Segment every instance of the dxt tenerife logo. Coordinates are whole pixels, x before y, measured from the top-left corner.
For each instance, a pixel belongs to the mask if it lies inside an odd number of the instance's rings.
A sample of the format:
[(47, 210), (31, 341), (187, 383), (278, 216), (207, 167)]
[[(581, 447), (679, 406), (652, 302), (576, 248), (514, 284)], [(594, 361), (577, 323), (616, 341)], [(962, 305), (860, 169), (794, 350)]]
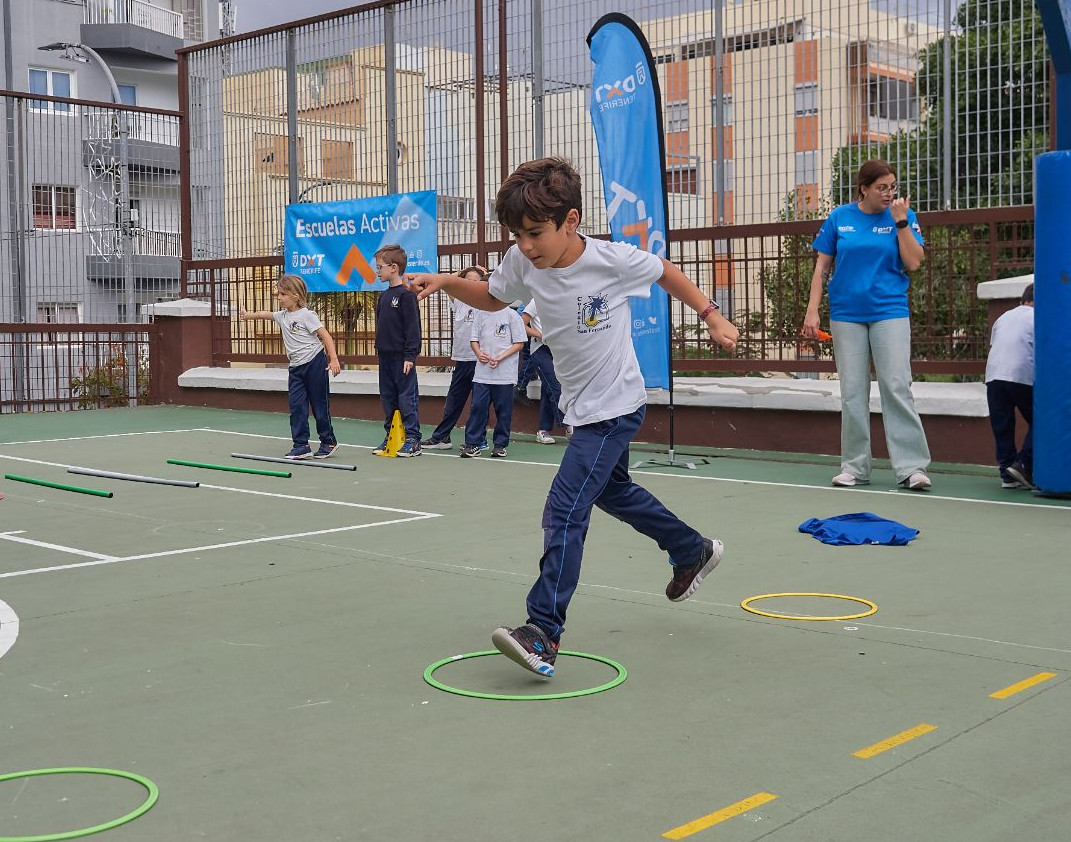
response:
[(581, 296), (577, 298), (578, 309), (577, 314), (577, 325), (578, 333), (588, 333), (602, 330), (611, 326), (610, 317), (610, 307), (608, 298), (605, 294), (589, 296)]
[(604, 83), (595, 88), (594, 95), (599, 109), (605, 111), (613, 108), (626, 107), (635, 102), (637, 89), (647, 83), (647, 70), (645, 64), (637, 63), (633, 73), (612, 83)]
[(306, 254), (293, 250), (291, 258), (292, 267), (301, 274), (317, 274), (321, 272), (325, 255), (324, 253)]

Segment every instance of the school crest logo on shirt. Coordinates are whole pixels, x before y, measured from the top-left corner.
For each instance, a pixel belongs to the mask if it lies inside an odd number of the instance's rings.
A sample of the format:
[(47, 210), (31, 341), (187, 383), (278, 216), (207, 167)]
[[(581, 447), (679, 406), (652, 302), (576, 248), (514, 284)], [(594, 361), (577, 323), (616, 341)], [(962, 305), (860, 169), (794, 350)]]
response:
[(496, 326), (494, 332), (494, 336), (500, 338), (505, 337), (509, 335), (509, 323), (501, 323)]
[(391, 307), (395, 308), (399, 307), (400, 299), (399, 297), (393, 297), (391, 300)]
[(610, 308), (608, 298), (605, 294), (590, 296), (581, 296), (577, 298), (578, 306), (577, 316), (578, 320), (577, 327), (579, 333), (593, 332), (610, 326)]

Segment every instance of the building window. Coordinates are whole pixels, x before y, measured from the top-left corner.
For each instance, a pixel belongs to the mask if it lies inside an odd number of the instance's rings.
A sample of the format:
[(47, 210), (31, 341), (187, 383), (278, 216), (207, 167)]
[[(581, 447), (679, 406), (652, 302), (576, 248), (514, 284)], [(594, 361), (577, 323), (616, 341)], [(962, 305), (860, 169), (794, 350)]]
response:
[(795, 184), (809, 184), (819, 182), (819, 153), (816, 151), (795, 152)]
[(795, 116), (801, 116), (817, 115), (818, 111), (818, 87), (817, 83), (809, 82), (811, 83), (800, 83), (795, 85)]
[(34, 225), (34, 229), (70, 230), (76, 228), (76, 188), (67, 186), (43, 185), (34, 185), (32, 189)]
[[(731, 159), (724, 161), (725, 167), (724, 171), (725, 179), (724, 189), (727, 193), (735, 190), (735, 161)], [(718, 192), (721, 187), (719, 180), (720, 178), (720, 167), (718, 161), (712, 163), (713, 192)]]
[(461, 197), (448, 196), (439, 194), (436, 198), (437, 206), (437, 217), (439, 221), (458, 222), (474, 222), (476, 218), (475, 209), (475, 200)]
[(665, 133), (672, 133), (685, 132), (689, 130), (689, 110), (687, 101), (679, 101), (667, 103), (666, 108), (666, 118)]
[[(254, 137), (254, 168), (256, 172), (284, 176), (288, 175), (288, 136), (257, 133)], [(305, 169), (303, 138), (297, 137), (298, 173), (303, 176)]]
[(671, 166), (667, 168), (666, 183), (668, 192), (672, 193), (698, 195), (698, 175), (696, 166)]
[(354, 179), (354, 166), (353, 143), (348, 141), (322, 140), (321, 145), (321, 175), (327, 179), (350, 180)]
[[(725, 93), (720, 99), (721, 126), (732, 126), (734, 119), (733, 94), (729, 93)], [(717, 115), (719, 111), (719, 98), (715, 96), (711, 98), (711, 105), (714, 116), (712, 118), (713, 125), (717, 125)]]
[(120, 96), (120, 102), (125, 105), (132, 106), (137, 106), (137, 90), (135, 85), (125, 84), (118, 84), (118, 89)]
[(80, 305), (76, 303), (62, 302), (44, 302), (38, 301), (36, 309), (38, 323), (53, 324), (75, 324), (81, 322), (80, 311)]
[[(30, 93), (61, 97), (72, 97), (72, 74), (55, 70), (29, 68), (28, 73), (28, 85)], [(70, 103), (59, 103), (33, 99), (31, 107), (38, 110), (60, 112), (68, 112), (72, 109)]]
[(914, 83), (908, 80), (878, 75), (870, 75), (868, 79), (868, 113), (870, 117), (896, 121), (908, 120), (917, 121), (920, 113)]

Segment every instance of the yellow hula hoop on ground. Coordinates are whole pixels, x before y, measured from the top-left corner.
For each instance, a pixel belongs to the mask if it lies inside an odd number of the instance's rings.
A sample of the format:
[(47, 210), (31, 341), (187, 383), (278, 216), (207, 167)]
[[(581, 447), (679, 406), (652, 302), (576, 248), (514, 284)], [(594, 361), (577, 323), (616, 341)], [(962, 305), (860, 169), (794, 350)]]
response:
[[(751, 613), (761, 616), (780, 619), (814, 621), (832, 621), (856, 619), (869, 616), (877, 612), (878, 608), (876, 604), (863, 598), (840, 594), (791, 592), (793, 593), (772, 593), (753, 596), (743, 600), (740, 604), (743, 609)], [(868, 610), (860, 613), (832, 616), (791, 615), (764, 611), (750, 606), (753, 601), (777, 597), (815, 597), (848, 600), (868, 606)]]

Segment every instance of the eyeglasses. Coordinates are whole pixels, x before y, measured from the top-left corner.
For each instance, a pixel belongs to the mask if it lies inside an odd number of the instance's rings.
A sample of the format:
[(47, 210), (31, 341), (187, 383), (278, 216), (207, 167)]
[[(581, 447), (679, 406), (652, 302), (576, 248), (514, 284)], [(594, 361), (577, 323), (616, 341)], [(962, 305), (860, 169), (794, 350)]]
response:
[(890, 185), (880, 185), (878, 184), (872, 185), (873, 189), (883, 196), (890, 195), (897, 195), (900, 186), (895, 182)]

